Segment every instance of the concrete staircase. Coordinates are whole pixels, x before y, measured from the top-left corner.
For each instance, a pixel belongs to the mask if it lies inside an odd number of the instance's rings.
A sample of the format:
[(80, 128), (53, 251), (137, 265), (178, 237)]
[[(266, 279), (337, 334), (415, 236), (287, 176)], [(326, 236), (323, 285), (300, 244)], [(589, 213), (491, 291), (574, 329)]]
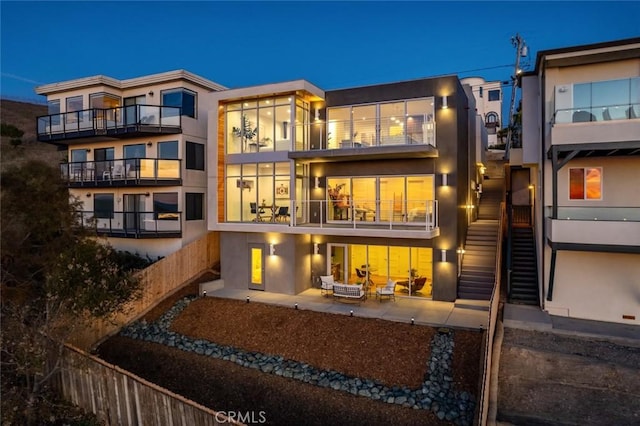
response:
[(489, 179), (484, 182), (482, 195), (480, 201), (477, 221), (473, 222), (468, 229), (460, 276), (458, 283), (458, 299), (464, 299), (489, 300), (492, 292), (496, 274), (496, 248), (499, 231), (498, 227), (499, 221), (500, 203), (503, 197), (504, 179)]
[(509, 299), (509, 303), (515, 303), (533, 305), (539, 305), (538, 279), (537, 274), (537, 266), (533, 232), (531, 227), (514, 227), (512, 230), (512, 241), (511, 254), (512, 258), (511, 275), (511, 283)]

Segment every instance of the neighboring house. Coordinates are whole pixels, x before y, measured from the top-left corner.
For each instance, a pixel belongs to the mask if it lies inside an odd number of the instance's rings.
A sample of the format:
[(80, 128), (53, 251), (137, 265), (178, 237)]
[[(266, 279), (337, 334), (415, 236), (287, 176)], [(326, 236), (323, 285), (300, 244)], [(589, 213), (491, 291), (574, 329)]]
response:
[(488, 136), (487, 141), (489, 147), (496, 145), (500, 143), (497, 134), (503, 125), (502, 118), (502, 81), (496, 81), (487, 82), (482, 77), (469, 77), (461, 80), (461, 84), (470, 86), (476, 102), (476, 111), (481, 117)]
[(474, 98), (455, 75), (328, 91), (302, 80), (213, 92), (209, 125), (208, 174), (209, 178), (208, 229), (220, 232), (221, 272), (225, 287), (294, 294), (320, 284), (320, 275), (331, 275), (338, 282), (385, 284), (389, 279), (397, 281), (397, 294), (447, 301), (456, 300), (460, 256), (456, 253), (464, 244), (468, 223), (473, 222), (478, 198), (475, 189), (482, 179), (482, 165), (476, 157), (476, 116)]
[(640, 38), (538, 52), (535, 70), (522, 76), (523, 146), (511, 151), (511, 194), (514, 222), (527, 223), (534, 229), (538, 277), (538, 304), (551, 315), (630, 324), (640, 324)]
[(68, 149), (68, 162), (60, 165), (61, 174), (68, 183), (70, 193), (83, 203), (82, 222), (94, 227), (116, 248), (154, 257), (168, 255), (206, 233), (206, 152), (209, 103), (208, 93), (225, 87), (185, 71), (180, 70), (125, 80), (117, 80), (103, 75), (39, 86), (35, 92), (48, 98), (49, 115), (37, 118), (37, 139)]

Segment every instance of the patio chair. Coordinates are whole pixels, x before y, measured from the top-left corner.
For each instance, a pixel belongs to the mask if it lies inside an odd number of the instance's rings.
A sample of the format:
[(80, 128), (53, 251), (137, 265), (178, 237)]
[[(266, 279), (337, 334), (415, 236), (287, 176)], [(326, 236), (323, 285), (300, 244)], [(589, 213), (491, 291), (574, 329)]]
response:
[(256, 215), (256, 216), (253, 221), (258, 222), (263, 220), (261, 215), (265, 213), (264, 209), (262, 208), (258, 208), (257, 203), (253, 202), (250, 202), (250, 213)]
[(286, 220), (286, 218), (290, 216), (288, 212), (289, 208), (288, 206), (281, 206), (283, 207), (279, 207), (277, 212), (275, 216), (275, 219), (281, 221)]
[(113, 179), (118, 178), (123, 179), (125, 176), (125, 170), (122, 164), (115, 164), (111, 173), (111, 178)]
[(376, 297), (381, 303), (382, 297), (387, 296), (390, 300), (392, 297), (395, 302), (395, 290), (397, 283), (397, 281), (389, 279), (386, 285), (382, 287), (376, 289)]
[(413, 294), (414, 293), (420, 294), (420, 292), (426, 283), (427, 277), (419, 277), (414, 280), (414, 281), (411, 289)]
[(333, 285), (335, 281), (332, 275), (327, 275), (329, 276), (320, 276), (321, 282), (321, 295), (328, 296), (329, 292), (333, 292)]

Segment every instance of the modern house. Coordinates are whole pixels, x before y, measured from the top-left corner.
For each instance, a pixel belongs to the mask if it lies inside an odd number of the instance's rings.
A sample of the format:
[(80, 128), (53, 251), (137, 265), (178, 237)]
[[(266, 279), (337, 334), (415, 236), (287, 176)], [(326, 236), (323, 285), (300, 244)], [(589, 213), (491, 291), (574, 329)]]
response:
[[(530, 228), (533, 264), (525, 265), (511, 264), (510, 300), (519, 302), (534, 294), (535, 298), (528, 298), (551, 315), (628, 324), (640, 324), (640, 38), (617, 41), (538, 52), (535, 70), (522, 76), (522, 148), (512, 148), (510, 182), (512, 227)], [(522, 282), (526, 271), (534, 271), (534, 281)]]
[(70, 193), (83, 203), (82, 221), (87, 226), (96, 226), (99, 234), (106, 237), (115, 248), (153, 257), (166, 255), (207, 233), (206, 214), (207, 177), (206, 172), (207, 122), (210, 105), (209, 92), (225, 89), (214, 82), (182, 70), (123, 80), (103, 76), (95, 76), (36, 87), (36, 93), (47, 96), (49, 115), (37, 118), (37, 135), (39, 141), (55, 144), (68, 151), (68, 162), (60, 165), (62, 176), (68, 183)]
[(456, 75), (326, 91), (304, 80), (233, 89), (211, 93), (212, 107), (209, 118), (208, 177), (209, 181), (208, 230), (220, 232), (221, 272), (225, 287), (295, 294), (320, 285), (320, 276), (331, 276), (339, 282), (380, 285), (394, 279), (397, 294), (452, 302), (457, 296), (457, 282), (467, 227), (475, 219), (482, 165), (477, 159), (476, 142), (477, 115), (474, 97), (469, 86), (463, 86)]

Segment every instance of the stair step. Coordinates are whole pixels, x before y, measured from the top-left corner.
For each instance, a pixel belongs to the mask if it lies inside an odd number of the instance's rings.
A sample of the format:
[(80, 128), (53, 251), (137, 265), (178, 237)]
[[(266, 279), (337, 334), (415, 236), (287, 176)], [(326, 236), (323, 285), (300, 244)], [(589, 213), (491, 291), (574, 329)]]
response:
[(485, 264), (479, 265), (463, 264), (462, 267), (462, 271), (464, 272), (475, 273), (482, 273), (486, 272), (495, 273), (495, 265), (489, 265)]

